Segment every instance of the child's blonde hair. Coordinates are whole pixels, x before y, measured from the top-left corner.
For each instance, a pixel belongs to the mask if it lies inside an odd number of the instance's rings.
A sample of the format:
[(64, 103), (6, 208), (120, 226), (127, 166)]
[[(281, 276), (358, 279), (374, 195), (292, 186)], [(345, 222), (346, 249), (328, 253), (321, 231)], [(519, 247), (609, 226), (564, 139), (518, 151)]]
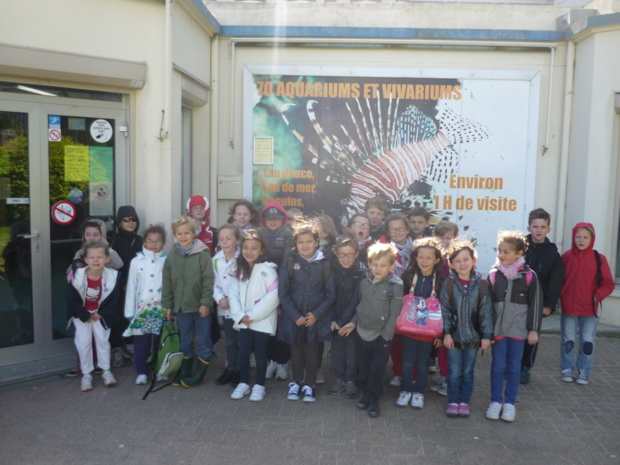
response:
[(373, 260), (378, 260), (385, 257), (389, 259), (390, 265), (392, 265), (396, 262), (397, 249), (394, 245), (390, 243), (386, 244), (380, 243), (375, 243), (369, 247), (367, 256), (369, 265)]
[(171, 226), (174, 234), (175, 232), (176, 234), (177, 229), (182, 226), (186, 225), (190, 225), (191, 230), (195, 232), (197, 228), (197, 222), (192, 217), (186, 216), (182, 216), (177, 218), (172, 221)]
[(498, 234), (498, 245), (503, 242), (504, 242), (510, 245), (514, 248), (516, 252), (523, 252), (524, 254), (527, 250), (527, 239), (524, 233), (520, 231), (500, 231)]
[(82, 247), (82, 256), (85, 257), (87, 256), (87, 251), (91, 249), (96, 249), (100, 248), (104, 249), (105, 254), (106, 258), (110, 254), (109, 251), (110, 249), (108, 244), (102, 240), (96, 240), (89, 243), (84, 243)]

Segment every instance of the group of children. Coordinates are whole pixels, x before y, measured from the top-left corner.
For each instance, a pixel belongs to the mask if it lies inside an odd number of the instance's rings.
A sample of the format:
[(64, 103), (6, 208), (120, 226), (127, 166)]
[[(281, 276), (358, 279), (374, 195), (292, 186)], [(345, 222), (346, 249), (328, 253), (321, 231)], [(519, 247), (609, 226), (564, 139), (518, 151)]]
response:
[[(512, 230), (498, 233), (497, 260), (485, 280), (476, 268), (477, 255), (472, 243), (458, 238), (458, 226), (445, 220), (430, 228), (430, 214), (423, 208), (387, 214), (388, 204), (380, 198), (369, 199), (365, 213), (351, 216), (345, 233), (339, 237), (333, 220), (327, 214), (305, 219), (300, 211), (286, 210), (277, 202), (268, 203), (260, 212), (246, 199), (233, 204), (229, 221), (217, 231), (209, 225), (209, 202), (204, 196), (194, 196), (187, 202), (187, 215), (172, 221), (175, 243), (168, 256), (162, 253), (167, 236), (161, 224), (147, 228), (141, 252), (127, 246), (128, 236), (120, 249), (135, 256), (121, 259), (130, 264), (126, 279), (109, 266), (113, 253), (101, 233), (93, 240), (86, 239), (81, 255), (86, 267), (74, 269), (69, 283), (68, 304), (76, 329), (76, 345), (83, 375), (82, 390), (92, 390), (93, 338), (105, 385), (116, 383), (110, 371), (110, 335), (124, 297), (125, 336), (132, 336), (138, 384), (146, 384), (149, 374), (146, 360), (166, 318), (176, 320), (184, 360), (171, 385), (191, 388), (203, 382), (213, 351), (214, 308), (222, 321), (226, 337), (226, 369), (215, 383), (233, 385), (232, 399), (263, 400), (266, 377), (288, 379), (288, 363), (293, 374), (286, 398), (314, 402), (325, 342), (331, 342), (330, 358), (334, 379), (327, 392), (358, 398), (357, 408), (366, 409), (370, 417), (379, 417), (384, 373), (391, 356), (395, 375), (390, 384), (401, 387), (396, 406), (422, 408), (429, 370), (437, 356), (440, 374), (430, 388), (448, 397), (447, 417), (467, 417), (474, 384), (474, 368), (478, 350), (492, 348), (491, 399), (486, 418), (514, 422), (519, 383), (529, 383), (543, 316), (551, 314), (562, 299), (561, 380), (573, 382), (576, 365), (576, 383), (587, 384), (592, 366), (599, 303), (613, 291), (614, 283), (606, 258), (594, 250), (594, 230), (591, 224), (581, 222), (574, 228), (572, 248), (561, 257), (549, 238), (550, 214), (539, 208), (529, 214), (528, 236)], [(444, 334), (436, 337), (394, 333), (406, 293), (424, 301), (435, 297), (440, 303)], [(117, 218), (120, 224), (136, 224), (132, 232), (137, 236), (137, 214)], [(250, 383), (251, 357), (256, 367), (254, 384)], [(579, 339), (577, 362), (573, 359), (578, 335)]]

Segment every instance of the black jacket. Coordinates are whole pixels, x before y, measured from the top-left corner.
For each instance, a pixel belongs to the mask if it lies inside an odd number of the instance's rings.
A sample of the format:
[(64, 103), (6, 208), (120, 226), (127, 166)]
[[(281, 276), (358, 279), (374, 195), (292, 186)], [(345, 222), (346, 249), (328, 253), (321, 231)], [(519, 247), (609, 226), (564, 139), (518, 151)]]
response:
[(336, 291), (336, 301), (333, 307), (331, 321), (336, 322), (339, 327), (346, 325), (352, 320), (361, 297), (359, 289), (360, 282), (366, 277), (367, 269), (361, 262), (357, 261), (348, 269), (343, 268), (336, 259), (336, 263), (332, 262), (332, 272), (334, 276)]
[(555, 309), (559, 299), (564, 280), (564, 267), (559, 253), (555, 244), (550, 242), (546, 237), (544, 243), (533, 243), (531, 235), (527, 235), (528, 247), (525, 256), (525, 260), (528, 265), (536, 274), (542, 289), (543, 297), (543, 307), (550, 307), (553, 313)]

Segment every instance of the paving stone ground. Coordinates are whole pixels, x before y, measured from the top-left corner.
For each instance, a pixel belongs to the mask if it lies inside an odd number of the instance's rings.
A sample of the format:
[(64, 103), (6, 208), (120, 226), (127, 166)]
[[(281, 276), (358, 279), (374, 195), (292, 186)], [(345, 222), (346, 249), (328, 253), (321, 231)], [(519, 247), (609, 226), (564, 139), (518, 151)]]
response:
[[(387, 387), (389, 373), (385, 373), (386, 393), (381, 403), (382, 416), (375, 420), (355, 407), (355, 401), (327, 394), (327, 385), (319, 386), (316, 404), (288, 401), (286, 381), (267, 380), (267, 396), (262, 402), (236, 401), (229, 398), (232, 388), (216, 386), (213, 381), (222, 371), (224, 356), (215, 357), (204, 385), (191, 389), (169, 387), (141, 401), (146, 387), (134, 385), (133, 366), (114, 370), (119, 382), (114, 388), (105, 388), (100, 377), (96, 376), (93, 392), (80, 393), (80, 378), (52, 378), (43, 383), (5, 390), (0, 395), (0, 464), (150, 464), (267, 465), (286, 464), (331, 465), (366, 464), (508, 464), (513, 465), (530, 464), (620, 464), (620, 338), (598, 337), (596, 344), (596, 358), (590, 384), (585, 387), (560, 381), (558, 362), (559, 338), (557, 334), (544, 334), (531, 383), (520, 388), (516, 422), (511, 424), (486, 420), (483, 415), (489, 401), (490, 352), (478, 358), (474, 397), (471, 403), (472, 416), (467, 419), (452, 419), (445, 416), (446, 398), (427, 390), (424, 409), (397, 408), (394, 403), (399, 390)], [(324, 370), (329, 372), (329, 362), (324, 360)], [(225, 350), (220, 342), (217, 351)]]

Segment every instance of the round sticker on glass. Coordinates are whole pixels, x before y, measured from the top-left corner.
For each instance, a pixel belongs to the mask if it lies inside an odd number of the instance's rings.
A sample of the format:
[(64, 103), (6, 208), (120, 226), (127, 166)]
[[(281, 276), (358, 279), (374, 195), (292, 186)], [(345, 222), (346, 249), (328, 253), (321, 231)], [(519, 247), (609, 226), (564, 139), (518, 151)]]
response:
[(97, 119), (91, 124), (90, 129), (91, 137), (97, 142), (102, 143), (106, 143), (112, 138), (113, 134), (113, 129), (111, 124), (107, 120), (101, 119)]

